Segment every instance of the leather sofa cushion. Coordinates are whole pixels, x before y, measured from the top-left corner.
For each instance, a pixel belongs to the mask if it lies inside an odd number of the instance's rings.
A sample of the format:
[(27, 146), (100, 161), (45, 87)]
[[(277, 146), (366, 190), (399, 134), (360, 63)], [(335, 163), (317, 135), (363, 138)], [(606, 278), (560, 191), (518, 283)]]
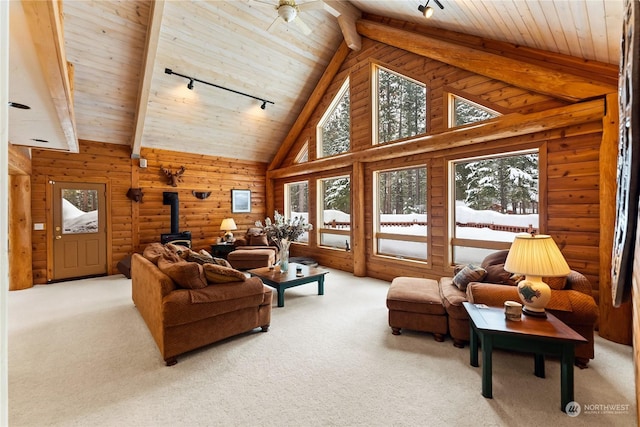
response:
[(178, 289), (163, 298), (162, 308), (165, 327), (182, 325), (230, 312), (252, 307), (256, 308), (265, 302), (265, 286), (259, 278), (253, 277), (241, 283), (235, 282), (218, 284), (197, 290)]
[(188, 262), (180, 259), (178, 260), (175, 259), (176, 255), (170, 254), (164, 254), (158, 261), (158, 268), (175, 282), (179, 287), (187, 289), (197, 289), (206, 287), (208, 285), (202, 265), (194, 262)]

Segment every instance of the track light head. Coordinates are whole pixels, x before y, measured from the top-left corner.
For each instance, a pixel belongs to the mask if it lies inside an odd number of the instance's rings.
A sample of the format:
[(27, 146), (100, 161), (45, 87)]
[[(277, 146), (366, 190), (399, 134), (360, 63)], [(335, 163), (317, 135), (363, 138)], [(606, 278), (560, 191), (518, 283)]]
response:
[(189, 83), (188, 83), (187, 87), (189, 90), (193, 90), (194, 82), (194, 80), (193, 79), (189, 79)]
[(266, 109), (266, 101), (263, 101), (261, 106), (260, 108), (264, 110)]
[(170, 75), (174, 73), (173, 72), (171, 69), (167, 68), (165, 68), (165, 73)]
[(428, 19), (429, 18), (432, 16), (434, 11), (432, 7), (428, 6), (428, 2), (429, 4), (428, 0), (427, 3), (423, 6), (424, 5), (420, 5), (418, 6), (418, 10), (423, 13), (424, 17)]

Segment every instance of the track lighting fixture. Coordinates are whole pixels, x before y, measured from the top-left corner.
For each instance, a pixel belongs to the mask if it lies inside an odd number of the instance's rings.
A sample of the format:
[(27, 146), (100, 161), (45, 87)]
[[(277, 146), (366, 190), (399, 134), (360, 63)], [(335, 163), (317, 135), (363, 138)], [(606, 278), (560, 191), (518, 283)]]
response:
[(165, 67), (165, 73), (171, 75), (175, 75), (189, 80), (187, 87), (188, 89), (193, 90), (194, 82), (198, 82), (234, 93), (261, 101), (262, 103), (260, 108), (264, 110), (266, 107), (267, 103), (274, 104), (275, 106), (275, 103), (271, 101), (258, 97), (245, 93), (232, 89), (231, 89), (193, 77), (178, 73), (175, 72), (171, 69)]
[[(434, 11), (434, 10), (428, 3), (432, 0), (427, 0), (426, 4), (424, 5), (420, 5), (418, 6), (418, 10), (423, 14), (425, 18), (429, 18), (433, 15)], [(441, 9), (444, 9), (443, 5), (441, 4), (439, 0), (433, 0), (436, 5)]]

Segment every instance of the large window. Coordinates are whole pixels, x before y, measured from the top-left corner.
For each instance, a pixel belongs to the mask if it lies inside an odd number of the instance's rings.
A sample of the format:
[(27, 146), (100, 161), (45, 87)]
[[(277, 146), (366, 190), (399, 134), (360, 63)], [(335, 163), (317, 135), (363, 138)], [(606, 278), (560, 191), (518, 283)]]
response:
[[(284, 185), (285, 203), (285, 217), (290, 218), (303, 217), (309, 224), (309, 190), (308, 181), (302, 181), (304, 182), (289, 183)], [(299, 237), (297, 241), (307, 243), (309, 238), (307, 231)]]
[(350, 247), (351, 209), (350, 202), (351, 198), (350, 183), (350, 178), (346, 176), (318, 180), (318, 206), (321, 206), (319, 225), (318, 229), (320, 245), (336, 248), (346, 249)]
[(375, 177), (376, 188), (375, 207), (375, 226), (376, 254), (418, 260), (427, 260), (427, 213), (426, 206), (427, 202), (426, 167), (402, 169), (376, 172)]
[(539, 201), (538, 194), (539, 169), (537, 152), (510, 153), (500, 156), (450, 161), (452, 200), (455, 209), (451, 209), (450, 232), (452, 239), (453, 262), (459, 264), (471, 262), (479, 262), (488, 254), (499, 249), (508, 249), (516, 234), (524, 232), (539, 231)]
[(380, 67), (375, 67), (375, 88), (374, 101), (377, 108), (374, 108), (374, 123), (378, 124), (375, 134), (377, 143), (383, 143), (426, 133), (426, 86), (421, 83)]
[(499, 116), (500, 114), (488, 108), (468, 100), (452, 94), (450, 94), (450, 127), (463, 126), (461, 125), (487, 120)]
[(318, 157), (325, 157), (348, 152), (350, 148), (350, 106), (349, 79), (347, 79), (321, 119), (317, 127)]

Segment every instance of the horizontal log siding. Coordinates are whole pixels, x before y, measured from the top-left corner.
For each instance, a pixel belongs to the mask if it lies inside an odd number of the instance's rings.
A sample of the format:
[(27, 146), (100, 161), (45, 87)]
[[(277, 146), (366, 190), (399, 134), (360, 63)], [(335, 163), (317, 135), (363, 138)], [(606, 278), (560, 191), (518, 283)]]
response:
[[(239, 230), (234, 233), (238, 235), (244, 230), (254, 225), (256, 220), (265, 219), (265, 184), (266, 164), (257, 162), (159, 150), (151, 150), (142, 148), (141, 156), (147, 159), (147, 168), (138, 170), (138, 187), (142, 188), (144, 195), (143, 203), (139, 204), (138, 229), (139, 240), (138, 251), (148, 244), (159, 240), (160, 234), (170, 232), (170, 206), (162, 204), (163, 192), (177, 192), (179, 201), (179, 231), (191, 231), (193, 250), (208, 249), (222, 233), (219, 227), (224, 218), (233, 217)], [(251, 191), (251, 213), (231, 213), (231, 189), (247, 189)], [(186, 167), (181, 181), (176, 188), (168, 184), (166, 177), (159, 168), (164, 167), (175, 171), (182, 166)], [(201, 201), (193, 195), (192, 191), (211, 192), (210, 197)]]
[[(111, 234), (111, 257), (108, 261), (108, 274), (117, 273), (116, 264), (133, 250), (131, 229), (132, 215), (131, 204), (125, 196), (131, 185), (131, 161), (129, 148), (122, 145), (80, 141), (79, 153), (67, 153), (34, 149), (32, 153), (32, 215), (33, 223), (47, 223), (47, 207), (46, 193), (49, 179), (60, 181), (67, 180), (77, 182), (108, 182), (107, 188), (110, 192), (111, 205), (108, 211), (109, 222), (107, 228)], [(47, 273), (48, 263), (46, 258), (54, 255), (47, 253), (47, 231), (33, 231), (32, 232), (33, 258), (33, 284), (45, 284), (52, 275)]]
[[(461, 158), (535, 147), (546, 147), (547, 155), (541, 157), (541, 168), (546, 168), (546, 181), (541, 182), (542, 199), (546, 198), (548, 217), (541, 217), (541, 231), (551, 234), (559, 244), (570, 266), (586, 275), (597, 293), (599, 260), (598, 256), (599, 198), (598, 152), (601, 139), (602, 123), (598, 121), (569, 127), (450, 149), (403, 157), (400, 153), (395, 157), (387, 160), (367, 163), (366, 154), (359, 158), (365, 162), (364, 176), (365, 206), (364, 223), (366, 251), (366, 275), (388, 281), (398, 276), (410, 276), (434, 278), (452, 274), (448, 253), (447, 160), (453, 158)], [(504, 114), (516, 112), (525, 114), (565, 106), (566, 102), (518, 88), (401, 50), (364, 39), (362, 52), (352, 52), (345, 61), (337, 78), (327, 91), (320, 105), (312, 115), (296, 144), (283, 163), (283, 170), (290, 166), (305, 141), (309, 141), (309, 160), (315, 160), (315, 127), (348, 73), (350, 77), (352, 112), (352, 150), (365, 153), (371, 146), (372, 135), (371, 116), (371, 64), (376, 63), (425, 83), (428, 89), (428, 133), (444, 132), (447, 128), (445, 93), (452, 92), (492, 107)], [(378, 256), (373, 253), (373, 171), (412, 165), (427, 165), (428, 207), (429, 234), (428, 239), (429, 258), (427, 264)], [(294, 254), (313, 257), (323, 265), (353, 272), (353, 254), (317, 247), (312, 240), (308, 245), (299, 245), (292, 250)], [(284, 201), (282, 194), (284, 183), (309, 179), (311, 187), (319, 174), (312, 174), (301, 177), (275, 180), (275, 204), (283, 209)], [(315, 213), (315, 191), (309, 197)], [(311, 222), (316, 224), (311, 214)]]
[[(148, 243), (159, 241), (160, 234), (170, 232), (170, 207), (162, 204), (162, 193), (166, 191), (178, 191), (180, 204), (180, 231), (191, 230), (194, 249), (208, 249), (220, 234), (219, 226), (223, 218), (231, 216), (235, 220), (240, 232), (265, 217), (265, 182), (266, 164), (262, 163), (160, 150), (142, 150), (142, 156), (148, 159), (148, 165), (146, 169), (138, 168), (138, 160), (131, 160), (129, 146), (82, 141), (78, 154), (33, 149), (32, 200), (32, 217), (34, 223), (47, 223), (46, 188), (48, 177), (90, 182), (94, 180), (107, 181), (111, 190), (108, 228), (111, 234), (111, 255), (108, 268), (110, 274), (117, 273), (117, 263), (132, 252), (141, 252)], [(34, 284), (47, 283), (47, 252), (46, 231), (33, 231), (33, 268)], [(231, 214), (231, 189), (251, 189), (252, 213)], [(175, 170), (182, 166), (186, 169), (182, 181), (177, 188), (171, 187), (160, 170), (161, 165)], [(144, 194), (142, 203), (135, 203), (125, 196), (130, 187), (141, 188)], [(210, 197), (204, 200), (196, 199), (192, 191), (211, 191)]]

